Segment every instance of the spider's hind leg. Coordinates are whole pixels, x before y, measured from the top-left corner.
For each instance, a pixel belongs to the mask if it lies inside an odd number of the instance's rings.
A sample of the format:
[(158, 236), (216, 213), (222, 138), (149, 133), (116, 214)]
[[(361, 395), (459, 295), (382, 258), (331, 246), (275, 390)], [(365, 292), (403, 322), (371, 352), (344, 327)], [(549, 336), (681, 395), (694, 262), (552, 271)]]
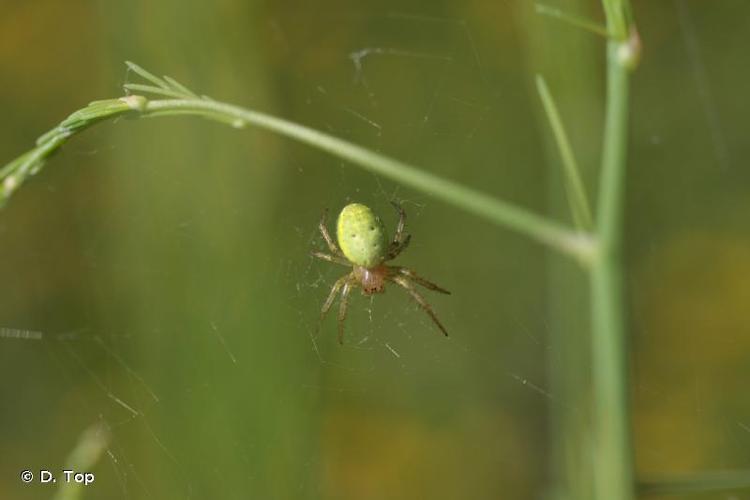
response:
[(406, 215), (405, 211), (401, 205), (394, 201), (390, 201), (399, 214), (399, 220), (393, 239), (388, 248), (387, 260), (395, 259), (408, 245), (411, 238), (411, 234), (404, 234)]
[(332, 255), (317, 251), (311, 251), (310, 254), (311, 256), (330, 262), (346, 266), (351, 267), (352, 264), (344, 258), (337, 255)]
[(329, 210), (325, 209), (321, 217), (319, 224), (319, 229), (330, 251), (336, 256), (343, 258), (343, 254), (334, 242), (326, 226), (326, 222), (328, 211)]

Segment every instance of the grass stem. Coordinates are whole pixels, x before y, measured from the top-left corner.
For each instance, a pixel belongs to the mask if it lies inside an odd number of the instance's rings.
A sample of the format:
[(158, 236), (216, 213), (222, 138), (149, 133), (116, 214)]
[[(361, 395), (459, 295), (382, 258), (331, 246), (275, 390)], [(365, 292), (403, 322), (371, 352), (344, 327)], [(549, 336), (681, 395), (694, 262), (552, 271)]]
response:
[(592, 327), (592, 357), (594, 388), (594, 429), (595, 437), (594, 484), (595, 498), (611, 500), (631, 500), (634, 496), (632, 445), (629, 414), (626, 328), (624, 323), (622, 241), (628, 113), (628, 84), (629, 70), (619, 57), (620, 41), (610, 40), (607, 49), (607, 81), (606, 110), (596, 227), (597, 251), (590, 270)]
[(156, 86), (128, 84), (127, 88), (156, 94), (181, 97), (174, 99), (149, 100), (141, 96), (131, 95), (123, 98), (99, 101), (76, 112), (41, 138), (38, 147), (0, 169), (0, 203), (8, 198), (21, 184), (30, 172), (40, 169), (50, 152), (58, 147), (70, 136), (101, 120), (125, 114), (142, 117), (191, 114), (221, 122), (239, 128), (251, 125), (291, 138), (351, 162), (369, 171), (428, 194), (503, 227), (514, 230), (564, 253), (586, 262), (590, 257), (592, 247), (588, 233), (575, 230), (525, 209), (487, 194), (319, 131), (271, 115), (206, 98), (198, 98), (181, 85), (164, 81), (129, 62), (129, 68)]

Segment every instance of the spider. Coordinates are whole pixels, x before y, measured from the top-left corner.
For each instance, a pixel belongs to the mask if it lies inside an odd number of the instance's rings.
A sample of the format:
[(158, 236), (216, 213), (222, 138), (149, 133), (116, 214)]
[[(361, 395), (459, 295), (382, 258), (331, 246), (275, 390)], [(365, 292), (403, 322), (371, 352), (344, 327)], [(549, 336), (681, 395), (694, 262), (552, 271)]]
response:
[(363, 295), (371, 295), (384, 292), (386, 282), (391, 282), (403, 287), (430, 317), (438, 328), (447, 336), (447, 331), (438, 319), (432, 308), (417, 290), (414, 284), (420, 285), (428, 289), (446, 294), (450, 292), (419, 276), (411, 270), (404, 267), (386, 265), (385, 262), (395, 259), (409, 244), (411, 235), (404, 233), (406, 213), (398, 203), (392, 202), (399, 215), (399, 221), (392, 241), (386, 245), (386, 233), (382, 222), (369, 207), (355, 202), (344, 207), (338, 217), (336, 226), (338, 246), (333, 241), (326, 226), (327, 210), (323, 214), (319, 224), (319, 229), (329, 248), (330, 254), (315, 251), (311, 254), (317, 258), (352, 268), (351, 272), (338, 279), (333, 285), (328, 296), (321, 309), (320, 320), (321, 325), (337, 295), (341, 294), (338, 316), (338, 342), (343, 345), (344, 326), (350, 293), (354, 287), (360, 286)]

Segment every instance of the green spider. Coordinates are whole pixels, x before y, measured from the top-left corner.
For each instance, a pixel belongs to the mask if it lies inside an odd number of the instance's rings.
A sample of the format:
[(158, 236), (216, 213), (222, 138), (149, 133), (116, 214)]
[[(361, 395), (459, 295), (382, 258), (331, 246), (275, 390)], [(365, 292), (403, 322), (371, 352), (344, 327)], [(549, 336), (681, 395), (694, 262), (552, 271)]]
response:
[(352, 289), (357, 286), (361, 287), (363, 295), (370, 295), (384, 292), (386, 282), (390, 281), (404, 288), (434, 322), (444, 335), (448, 335), (445, 328), (438, 319), (432, 308), (416, 289), (414, 283), (446, 295), (450, 292), (419, 276), (409, 269), (398, 266), (389, 266), (384, 263), (397, 257), (409, 244), (411, 235), (404, 233), (406, 213), (399, 204), (392, 202), (399, 214), (399, 221), (392, 241), (388, 245), (385, 229), (381, 220), (370, 208), (362, 204), (354, 203), (345, 206), (339, 215), (336, 226), (338, 246), (333, 241), (326, 226), (327, 209), (323, 214), (319, 226), (320, 231), (327, 244), (331, 254), (313, 251), (312, 255), (323, 260), (354, 268), (351, 272), (338, 279), (334, 284), (321, 310), (320, 323), (324, 320), (337, 295), (341, 294), (338, 318), (338, 342), (343, 345), (344, 323), (347, 312), (349, 295)]

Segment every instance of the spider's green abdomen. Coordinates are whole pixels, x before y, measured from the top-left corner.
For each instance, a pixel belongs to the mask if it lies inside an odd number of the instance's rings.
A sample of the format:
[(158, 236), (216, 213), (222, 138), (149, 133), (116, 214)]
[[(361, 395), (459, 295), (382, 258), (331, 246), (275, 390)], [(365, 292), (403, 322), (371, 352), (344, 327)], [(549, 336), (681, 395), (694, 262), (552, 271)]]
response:
[(356, 265), (368, 268), (374, 267), (382, 263), (387, 249), (385, 230), (381, 220), (372, 211), (369, 207), (355, 202), (344, 207), (339, 215), (337, 223), (337, 237), (339, 246), (347, 259)]

